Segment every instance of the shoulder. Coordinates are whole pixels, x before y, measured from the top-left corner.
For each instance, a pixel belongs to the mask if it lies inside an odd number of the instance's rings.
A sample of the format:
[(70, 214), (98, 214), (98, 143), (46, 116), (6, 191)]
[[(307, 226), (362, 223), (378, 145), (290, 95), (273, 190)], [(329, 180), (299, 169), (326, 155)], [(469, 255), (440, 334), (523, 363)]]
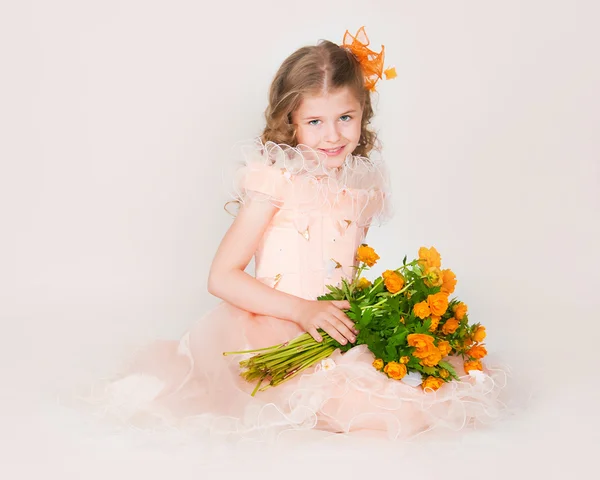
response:
[(317, 151), (301, 146), (297, 147), (269, 142), (263, 142), (258, 138), (250, 142), (245, 143), (239, 146), (240, 159), (236, 161), (232, 176), (234, 191), (234, 197), (243, 202), (249, 197), (269, 199), (278, 202), (283, 201), (287, 195), (299, 185), (315, 179), (317, 174), (322, 170), (322, 161)]
[(238, 200), (244, 202), (250, 197), (278, 202), (282, 202), (286, 186), (291, 183), (292, 174), (284, 157), (284, 151), (280, 146), (270, 143), (263, 144), (259, 138), (253, 141), (240, 145), (239, 158), (236, 162), (232, 175), (234, 192), (233, 196)]

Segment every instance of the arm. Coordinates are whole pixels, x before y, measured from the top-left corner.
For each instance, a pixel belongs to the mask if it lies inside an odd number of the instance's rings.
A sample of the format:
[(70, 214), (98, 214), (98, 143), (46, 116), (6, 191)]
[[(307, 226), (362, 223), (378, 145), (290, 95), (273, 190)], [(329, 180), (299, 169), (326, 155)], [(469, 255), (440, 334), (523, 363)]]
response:
[(244, 271), (252, 258), (265, 231), (277, 210), (269, 201), (252, 201), (243, 205), (233, 223), (225, 235), (218, 249), (210, 269), (208, 284), (208, 292), (240, 308), (254, 313), (292, 320), (295, 312), (299, 309), (303, 299), (271, 288), (256, 279)]
[(265, 201), (250, 201), (242, 206), (238, 215), (224, 237), (218, 249), (210, 269), (208, 287), (210, 293), (237, 307), (255, 313), (293, 321), (319, 341), (322, 339), (317, 330), (321, 328), (339, 342), (345, 344), (349, 341), (354, 342), (356, 331), (352, 322), (341, 309), (350, 307), (347, 301), (334, 302), (312, 301), (278, 291), (264, 284), (244, 271), (254, 254), (263, 235), (278, 208)]

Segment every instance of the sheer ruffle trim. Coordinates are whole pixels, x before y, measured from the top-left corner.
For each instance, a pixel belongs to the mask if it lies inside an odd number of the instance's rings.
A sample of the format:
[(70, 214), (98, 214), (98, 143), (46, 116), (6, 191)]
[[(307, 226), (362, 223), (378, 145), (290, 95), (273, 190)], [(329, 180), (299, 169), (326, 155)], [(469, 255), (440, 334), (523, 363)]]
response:
[(243, 204), (251, 200), (268, 201), (282, 210), (288, 209), (303, 212), (319, 209), (340, 207), (347, 210), (349, 204), (363, 217), (364, 223), (382, 224), (391, 217), (391, 194), (389, 184), (389, 175), (384, 163), (375, 151), (371, 158), (352, 155), (348, 155), (340, 167), (330, 169), (327, 165), (327, 156), (322, 152), (303, 145), (292, 146), (270, 142), (263, 143), (259, 138), (250, 143), (241, 145), (242, 159), (225, 172), (225, 182), (232, 198), (231, 203)]
[(414, 387), (399, 381), (391, 380), (371, 367), (372, 355), (364, 345), (352, 349), (343, 355), (337, 352), (327, 359), (326, 368), (316, 367), (314, 372), (303, 376), (296, 382), (269, 390), (263, 405), (255, 405), (247, 408), (242, 418), (224, 417), (212, 419), (211, 433), (227, 434), (255, 440), (270, 438), (287, 430), (308, 430), (317, 429), (324, 432), (349, 434), (360, 431), (380, 431), (393, 440), (409, 439), (431, 430), (445, 430), (458, 431), (467, 428), (492, 424), (509, 414), (508, 408), (500, 399), (500, 393), (507, 383), (508, 368), (499, 366), (489, 367), (475, 375), (462, 375), (461, 380), (445, 384), (436, 392), (425, 392), (419, 387)]
[[(474, 375), (462, 375), (461, 380), (444, 384), (437, 392), (427, 392), (399, 381), (391, 380), (371, 367), (372, 355), (364, 345), (356, 347), (342, 355), (337, 351), (321, 366), (293, 381), (259, 393), (254, 398), (247, 395), (253, 386), (231, 383), (222, 372), (203, 379), (208, 384), (202, 387), (191, 377), (194, 361), (184, 338), (178, 349), (178, 355), (186, 364), (187, 375), (168, 385), (156, 376), (139, 373), (131, 374), (117, 381), (109, 382), (86, 398), (86, 403), (97, 406), (96, 414), (103, 418), (116, 420), (120, 427), (148, 434), (160, 433), (162, 438), (190, 439), (199, 434), (226, 437), (233, 440), (272, 441), (286, 431), (316, 430), (324, 435), (362, 431), (379, 431), (392, 440), (405, 440), (428, 431), (440, 429), (455, 431), (494, 423), (509, 414), (508, 409), (500, 399), (500, 393), (507, 383), (508, 369), (500, 366), (488, 367)], [(220, 393), (219, 404), (234, 405), (235, 415), (213, 413), (208, 407)], [(450, 359), (454, 364), (460, 360)]]

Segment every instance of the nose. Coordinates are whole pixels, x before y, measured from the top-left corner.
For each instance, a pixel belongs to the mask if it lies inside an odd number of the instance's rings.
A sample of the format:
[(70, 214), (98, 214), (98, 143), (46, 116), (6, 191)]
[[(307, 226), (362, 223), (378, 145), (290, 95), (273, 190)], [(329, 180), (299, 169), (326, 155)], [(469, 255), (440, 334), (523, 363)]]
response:
[(323, 133), (323, 141), (330, 143), (337, 143), (341, 138), (337, 122), (327, 122), (325, 130)]

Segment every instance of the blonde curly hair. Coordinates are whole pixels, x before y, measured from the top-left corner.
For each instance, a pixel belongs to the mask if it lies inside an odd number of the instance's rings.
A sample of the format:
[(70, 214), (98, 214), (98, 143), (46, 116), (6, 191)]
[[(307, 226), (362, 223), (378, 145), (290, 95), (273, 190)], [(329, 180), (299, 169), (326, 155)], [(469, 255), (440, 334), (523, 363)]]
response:
[(360, 64), (355, 56), (348, 50), (332, 42), (324, 40), (313, 46), (302, 47), (286, 58), (275, 75), (269, 91), (269, 104), (265, 112), (266, 125), (261, 136), (262, 143), (271, 142), (297, 146), (296, 127), (292, 123), (292, 113), (299, 107), (304, 95), (315, 95), (345, 87), (350, 88), (363, 110), (359, 143), (353, 154), (365, 157), (376, 147), (377, 134), (369, 129), (369, 124), (374, 112), (372, 107), (370, 93), (365, 86), (365, 77)]

